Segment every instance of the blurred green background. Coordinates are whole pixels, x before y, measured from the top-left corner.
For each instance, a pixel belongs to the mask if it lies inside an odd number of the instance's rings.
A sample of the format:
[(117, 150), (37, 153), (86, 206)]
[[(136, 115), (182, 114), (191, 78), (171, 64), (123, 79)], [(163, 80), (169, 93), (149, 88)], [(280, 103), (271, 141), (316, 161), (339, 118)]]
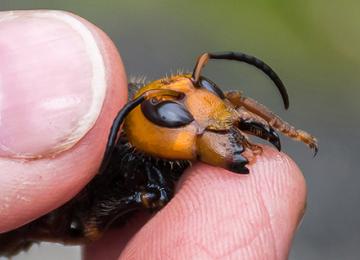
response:
[[(29, 9), (59, 9), (73, 12), (89, 20), (104, 30), (118, 46), (129, 75), (146, 75), (148, 79), (156, 79), (180, 68), (191, 70), (196, 57), (203, 51), (238, 50), (261, 57), (279, 73), (288, 89), (290, 97), (290, 111), (283, 111), (280, 97), (271, 82), (262, 74), (247, 65), (232, 63), (213, 62), (204, 73), (225, 89), (242, 89), (246, 94), (264, 103), (286, 120), (318, 137), (320, 145), (319, 154), (313, 160), (312, 153), (304, 145), (282, 138), (283, 148), (298, 164), (303, 171), (308, 183), (308, 208), (304, 219), (293, 244), (290, 259), (360, 259), (360, 177), (359, 168), (360, 86), (360, 2), (355, 0), (350, 1), (302, 0), (291, 1), (279, 0), (239, 1), (233, 0), (215, 1), (195, 0), (191, 1), (147, 0), (127, 1), (70, 1), (0, 0), (0, 10)], [(31, 254), (24, 254), (14, 259), (46, 258), (46, 253), (58, 253), (59, 257), (52, 255), (50, 259), (79, 259), (79, 249), (46, 246), (32, 250)]]

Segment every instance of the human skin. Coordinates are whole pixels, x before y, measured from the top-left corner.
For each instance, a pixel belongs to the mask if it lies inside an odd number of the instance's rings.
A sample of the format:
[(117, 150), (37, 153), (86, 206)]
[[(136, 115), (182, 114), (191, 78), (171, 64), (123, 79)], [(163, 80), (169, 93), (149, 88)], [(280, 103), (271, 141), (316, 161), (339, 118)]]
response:
[[(39, 11), (18, 11), (14, 12), (0, 12), (0, 210), (0, 232), (6, 232), (29, 222), (61, 205), (70, 199), (85, 186), (96, 173), (100, 164), (113, 118), (127, 99), (127, 82), (120, 56), (110, 39), (97, 27), (77, 16), (63, 12)], [(144, 213), (133, 218), (122, 229), (109, 231), (102, 239), (88, 246), (84, 251), (85, 259), (157, 259), (164, 257), (171, 259), (286, 259), (290, 250), (292, 239), (304, 212), (306, 197), (306, 187), (304, 179), (296, 164), (286, 155), (266, 146), (263, 153), (250, 168), (250, 175), (238, 175), (222, 169), (198, 163), (186, 171), (177, 186), (176, 195), (164, 209), (153, 215)]]

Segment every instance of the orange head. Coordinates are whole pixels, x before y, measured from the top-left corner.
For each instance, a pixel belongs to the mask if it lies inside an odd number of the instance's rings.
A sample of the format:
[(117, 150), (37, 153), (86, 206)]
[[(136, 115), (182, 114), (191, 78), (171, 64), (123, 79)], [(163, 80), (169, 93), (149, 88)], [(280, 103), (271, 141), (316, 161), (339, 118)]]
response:
[(153, 157), (172, 160), (198, 160), (236, 172), (247, 172), (245, 165), (251, 158), (251, 154), (247, 154), (246, 139), (238, 127), (240, 116), (236, 108), (215, 83), (200, 75), (201, 70), (210, 59), (233, 59), (251, 64), (265, 72), (275, 83), (284, 98), (285, 106), (287, 106), (287, 95), (284, 87), (275, 73), (263, 62), (249, 55), (236, 53), (205, 53), (199, 57), (192, 74), (182, 74), (154, 81), (140, 88), (135, 95), (132, 101), (128, 102), (115, 119), (109, 139), (108, 147), (104, 159), (108, 158), (115, 144), (120, 125), (124, 122), (124, 129), (129, 142), (138, 150)]
[(128, 139), (131, 144), (139, 150), (153, 156), (166, 159), (179, 160), (194, 160), (199, 159), (208, 163), (225, 167), (227, 158), (233, 156), (226, 151), (231, 146), (230, 141), (227, 135), (234, 126), (237, 121), (238, 116), (234, 107), (225, 97), (222, 91), (213, 83), (209, 80), (202, 77), (199, 82), (199, 86), (195, 86), (191, 79), (191, 75), (178, 75), (173, 77), (155, 81), (143, 87), (135, 94), (135, 98), (150, 90), (162, 90), (160, 89), (172, 90), (181, 94), (178, 96), (165, 96), (167, 95), (156, 96), (146, 100), (140, 105), (133, 109), (127, 116), (124, 122), (124, 128)]

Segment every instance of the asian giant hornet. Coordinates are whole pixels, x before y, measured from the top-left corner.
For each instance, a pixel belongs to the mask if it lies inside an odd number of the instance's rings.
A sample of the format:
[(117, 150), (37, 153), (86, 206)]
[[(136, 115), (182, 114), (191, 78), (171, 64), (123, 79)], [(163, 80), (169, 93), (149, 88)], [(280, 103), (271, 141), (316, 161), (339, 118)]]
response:
[(102, 165), (97, 176), (74, 198), (61, 207), (20, 228), (0, 235), (0, 255), (11, 256), (29, 247), (33, 242), (50, 241), (68, 244), (82, 244), (99, 239), (104, 232), (111, 227), (121, 225), (134, 211), (142, 209), (159, 210), (173, 197), (174, 183), (186, 168), (194, 161), (201, 161), (211, 165), (221, 167), (238, 174), (249, 174), (247, 164), (255, 162), (256, 158), (262, 151), (261, 147), (249, 141), (248, 134), (270, 141), (279, 151), (281, 147), (278, 132), (306, 144), (316, 152), (318, 148), (317, 141), (313, 136), (302, 130), (297, 129), (276, 115), (263, 105), (237, 91), (224, 92), (211, 80), (201, 75), (203, 67), (212, 59), (241, 61), (254, 66), (266, 74), (274, 83), (279, 90), (286, 109), (289, 105), (288, 93), (278, 75), (264, 62), (253, 56), (237, 52), (205, 53), (199, 56), (192, 74), (182, 74), (163, 78), (146, 84), (130, 83), (130, 94), (129, 101), (119, 112), (112, 125)]

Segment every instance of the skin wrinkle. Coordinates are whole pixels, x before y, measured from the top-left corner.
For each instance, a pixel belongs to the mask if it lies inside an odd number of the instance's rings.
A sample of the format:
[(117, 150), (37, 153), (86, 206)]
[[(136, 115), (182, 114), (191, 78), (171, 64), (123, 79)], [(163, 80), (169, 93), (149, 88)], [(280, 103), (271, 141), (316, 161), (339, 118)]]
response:
[[(265, 214), (264, 217), (266, 223), (270, 229), (270, 232), (269, 232), (273, 242), (275, 239), (274, 231), (271, 219), (270, 214), (267, 207), (262, 194), (259, 190), (256, 189), (256, 194), (257, 192), (260, 204), (260, 205), (263, 209)], [(275, 243), (271, 243), (272, 245), (274, 255), (276, 256), (275, 259), (279, 259), (277, 248)]]
[[(259, 199), (259, 206), (264, 210), (262, 211), (266, 214), (263, 215), (265, 221), (267, 225), (270, 229), (270, 235), (272, 239), (272, 241), (275, 241), (275, 237), (271, 219), (271, 214), (270, 214), (263, 197), (263, 195), (258, 186), (255, 181), (254, 185), (256, 194), (257, 194), (257, 198)], [(258, 171), (264, 173), (261, 175), (268, 175), (268, 173), (271, 174), (273, 166), (271, 162), (270, 167), (268, 167), (260, 170)], [(276, 257), (276, 259), (278, 259), (278, 255), (276, 245), (275, 243), (272, 243), (272, 246), (274, 254)], [(263, 160), (262, 156), (259, 160)]]
[[(261, 158), (262, 161), (260, 165), (264, 165), (265, 163), (269, 166), (265, 169), (259, 169), (258, 172), (265, 172), (262, 177), (266, 179), (261, 183), (265, 185), (265, 189), (270, 191), (269, 197), (275, 199), (272, 199), (272, 203), (275, 202), (286, 202), (286, 204), (292, 203), (294, 202), (288, 202), (287, 199), (289, 193), (294, 193), (298, 192), (297, 187), (298, 186), (294, 186), (294, 181), (289, 175), (285, 174), (280, 174), (276, 172), (276, 178), (270, 178), (266, 172), (268, 171), (270, 174), (275, 172), (275, 169), (280, 169), (280, 171), (286, 173), (297, 167), (290, 159), (289, 157), (284, 154), (280, 153), (273, 160), (269, 162), (262, 162), (266, 159)], [(280, 252), (275, 239), (275, 235), (276, 233), (273, 227), (274, 222), (280, 217), (276, 215), (272, 216), (270, 212), (268, 207), (266, 207), (267, 203), (262, 193), (259, 191), (259, 197), (262, 201), (267, 210), (269, 217), (271, 233), (275, 242), (274, 247), (274, 252), (277, 259), (281, 259), (281, 249)], [(277, 207), (282, 205), (275, 203), (271, 205), (273, 205), (273, 209), (274, 211), (274, 206)], [(257, 191), (258, 191), (260, 185), (256, 185)], [(280, 201), (278, 201), (277, 198), (284, 198)], [(289, 252), (285, 252), (287, 257)], [(291, 192), (287, 190), (291, 188)]]
[[(186, 197), (182, 199), (177, 197), (174, 198), (174, 200), (178, 200), (178, 203), (176, 202), (173, 204), (177, 205), (179, 202), (179, 206), (174, 206), (174, 216), (182, 216), (181, 212), (185, 212), (184, 211), (189, 212), (187, 215), (188, 218), (191, 218), (197, 214), (199, 209), (200, 211), (200, 207), (193, 206), (196, 205), (200, 205), (200, 204), (197, 197), (193, 191), (193, 185), (191, 185), (192, 180), (188, 180), (186, 181), (185, 181), (181, 188), (183, 193), (187, 196)], [(174, 249), (179, 248), (180, 252), (183, 247), (187, 244), (195, 245), (198, 243), (191, 237), (185, 240), (184, 237), (183, 232), (180, 232), (180, 234), (176, 240), (174, 241), (176, 241), (173, 246)], [(193, 230), (194, 233), (197, 233), (200, 228), (202, 228), (197, 226)], [(169, 222), (169, 225), (171, 229), (172, 223), (173, 222)], [(178, 222), (176, 220), (172, 219), (172, 221)], [(184, 210), (182, 210), (182, 208), (187, 208)], [(179, 214), (175, 213), (179, 211)]]
[[(243, 241), (243, 245), (236, 244), (229, 248), (224, 251), (226, 252), (219, 252), (217, 256), (218, 257), (220, 257), (227, 254), (229, 252), (227, 251), (232, 251), (239, 247), (244, 248), (249, 245), (253, 241), (256, 239), (256, 234), (250, 237), (244, 232), (241, 237), (245, 237), (247, 238)], [(237, 219), (235, 218), (231, 218), (232, 215), (236, 215), (237, 214), (232, 214), (230, 215), (222, 215), (220, 221), (215, 224), (216, 226), (214, 227), (221, 227), (222, 222), (226, 223), (228, 221), (232, 219)], [(230, 204), (229, 206), (225, 205), (224, 204), (224, 208), (228, 208), (233, 202), (238, 200), (237, 196), (241, 195), (238, 192), (237, 194), (233, 194), (228, 200), (225, 200), (225, 203)], [(232, 236), (232, 231), (228, 231), (224, 232), (220, 232), (219, 236), (225, 238), (229, 237), (231, 240)], [(244, 215), (251, 215), (251, 211), (255, 210), (254, 209), (254, 208), (245, 206), (244, 208), (249, 212)], [(216, 188), (220, 190), (219, 191), (218, 193), (215, 189), (214, 194), (220, 194), (221, 190), (221, 186)], [(246, 189), (244, 192), (245, 194), (249, 194), (251, 198), (251, 192)], [(219, 197), (220, 201), (219, 201), (213, 204), (217, 205), (221, 205), (221, 197)], [(249, 223), (242, 223), (243, 226), (249, 226)], [(219, 237), (217, 236), (215, 235), (215, 237)], [(257, 204), (256, 202), (255, 205)], [(259, 226), (258, 224), (257, 227)]]
[(195, 241), (194, 245), (205, 253), (210, 257), (212, 258), (210, 259), (215, 259), (213, 258), (217, 259), (217, 257), (212, 254), (208, 248), (200, 243), (196, 242)]
[[(241, 244), (237, 244), (230, 248), (222, 254), (217, 255), (215, 259), (222, 259), (223, 257), (230, 256), (232, 252), (235, 252), (239, 250), (239, 249), (250, 248), (253, 243), (257, 239), (261, 236), (263, 232), (267, 233), (267, 229), (270, 227), (271, 230), (271, 226), (270, 217), (267, 211), (267, 209), (263, 200), (262, 199), (262, 195), (257, 189), (256, 193), (261, 196), (259, 196), (259, 201), (257, 201), (261, 203), (257, 203), (265, 214), (263, 214), (264, 218), (261, 219), (265, 220), (264, 226), (263, 224), (259, 229), (259, 225), (257, 225), (256, 229), (261, 231), (257, 233), (256, 233), (251, 237), (244, 242), (246, 243)], [(235, 214), (231, 215), (229, 215), (228, 218), (224, 218), (220, 223), (216, 223), (220, 226), (221, 222), (226, 222), (232, 219), (236, 219), (232, 216), (238, 216)], [(274, 236), (271, 231), (270, 233), (271, 235), (274, 242)], [(275, 245), (274, 247), (274, 251), (276, 251)]]
[(199, 209), (198, 203), (194, 203), (197, 202), (197, 196), (193, 193), (193, 189), (191, 183), (187, 182), (186, 181), (182, 187), (182, 188), (184, 192), (187, 196), (186, 195), (186, 200), (182, 200), (177, 197), (176, 197), (173, 199), (179, 200), (181, 206), (185, 208), (186, 208), (186, 212), (189, 212), (188, 216), (190, 217), (195, 214), (196, 214), (198, 209)]
[[(267, 169), (269, 173), (275, 172), (275, 169), (281, 169), (277, 173), (276, 178), (270, 179), (269, 175), (265, 174), (264, 175), (265, 178), (263, 183), (266, 185), (266, 190), (269, 190), (271, 192), (268, 197), (268, 203), (270, 198), (272, 204), (273, 202), (271, 209), (277, 213), (276, 207), (282, 207), (286, 206), (290, 208), (292, 207), (301, 209), (302, 205), (294, 206), (295, 205), (290, 206), (289, 204), (299, 203), (302, 200), (291, 201), (287, 201), (288, 195), (299, 194), (298, 198), (302, 197), (299, 191), (298, 186), (294, 186), (294, 179), (290, 176), (297, 176), (295, 175), (283, 174), (292, 171), (298, 170), (296, 165), (289, 157), (282, 153), (278, 153), (274, 158), (275, 159), (268, 162), (266, 160), (266, 165), (269, 165), (268, 169)], [(277, 259), (281, 259), (283, 257), (287, 258), (289, 251), (279, 250), (279, 244), (285, 244), (282, 242), (274, 239), (275, 243), (275, 251)], [(276, 233), (274, 229), (275, 222), (283, 216), (273, 215), (272, 216), (271, 211), (268, 210), (272, 234), (274, 238)], [(284, 222), (286, 225), (284, 230), (288, 230), (294, 223)], [(260, 194), (265, 205), (268, 205), (263, 194)], [(304, 182), (302, 175), (296, 175), (303, 179), (299, 182)], [(286, 205), (281, 205), (282, 201), (286, 203)], [(280, 255), (283, 251), (286, 255)], [(266, 172), (262, 169), (260, 169), (261, 172)], [(294, 230), (291, 230), (292, 235), (294, 232)], [(289, 240), (288, 243), (290, 245), (291, 240)], [(279, 198), (284, 198), (281, 200), (277, 199)], [(293, 215), (290, 215), (292, 220)], [(283, 212), (289, 212), (288, 210)], [(285, 227), (281, 227), (282, 229)]]
[[(242, 249), (246, 249), (251, 248), (251, 246), (253, 243), (255, 241), (261, 236), (262, 232), (260, 232), (255, 234), (245, 241), (245, 243), (241, 244), (236, 244), (232, 247), (228, 249), (223, 253), (216, 256), (217, 259), (221, 259), (224, 257), (229, 256), (234, 252), (238, 251)], [(260, 228), (260, 230), (266, 230), (267, 225), (263, 225), (263, 228)], [(231, 235), (233, 235), (233, 233), (227, 232), (228, 233)], [(229, 216), (229, 219), (235, 219), (230, 217), (232, 216)], [(257, 228), (259, 227), (258, 225)]]
[[(236, 245), (228, 249), (222, 253), (215, 254), (208, 249), (201, 241), (194, 240), (193, 244), (197, 245), (210, 256), (217, 258), (220, 258), (224, 256), (229, 255), (232, 251), (236, 251), (240, 248), (245, 248), (251, 245), (252, 241), (256, 240), (259, 234), (255, 234), (250, 240), (246, 240), (243, 245)], [(200, 190), (194, 191), (193, 187), (195, 187), (189, 183), (185, 182), (184, 187), (187, 183), (190, 189), (182, 191), (188, 196), (183, 200), (192, 202), (196, 201), (196, 200), (188, 198), (189, 197), (197, 198), (191, 195), (196, 194)], [(232, 217), (237, 214), (232, 214), (234, 215), (222, 216), (221, 221), (216, 223), (214, 227), (221, 226), (221, 222), (225, 222), (235, 218)], [(222, 185), (226, 186), (226, 180), (221, 186), (219, 182), (216, 183), (220, 186), (215, 188), (219, 190), (219, 193), (215, 189), (213, 194), (219, 194)], [(194, 234), (198, 233), (197, 230), (201, 230), (201, 226), (207, 226), (211, 223), (201, 223), (200, 228), (193, 230)], [(270, 222), (268, 213), (266, 218), (266, 222), (263, 229), (269, 226)], [(226, 233), (231, 235), (233, 234), (229, 231), (221, 234), (219, 234), (223, 237), (227, 237)], [(201, 183), (207, 183), (206, 180), (201, 179), (199, 184), (201, 188)], [(203, 216), (204, 214), (200, 212), (193, 212)], [(263, 209), (265, 208), (264, 203), (261, 203)], [(213, 203), (219, 205), (221, 201)], [(184, 246), (184, 244), (180, 245), (178, 246)], [(200, 202), (197, 203), (201, 205)], [(201, 209), (203, 207), (200, 207), (200, 211)], [(266, 208), (264, 212), (266, 213)], [(219, 237), (215, 235), (214, 237)], [(206, 219), (202, 221), (206, 221)], [(186, 216), (189, 217), (189, 215)], [(225, 207), (226, 209), (226, 204)], [(217, 214), (212, 214), (215, 215)], [(205, 239), (208, 240), (210, 239)]]
[[(211, 259), (213, 259), (213, 254), (204, 246), (200, 243), (199, 243), (195, 240), (191, 239), (193, 238), (191, 237), (184, 239), (182, 235), (180, 238), (175, 241), (177, 242), (172, 242), (172, 247), (167, 249), (169, 249), (169, 251), (165, 251), (165, 254), (168, 257), (165, 259), (178, 259), (171, 255), (171, 251), (176, 251), (177, 249), (179, 253), (180, 251), (180, 256), (183, 251), (184, 251), (184, 247), (188, 247), (192, 248), (196, 247), (200, 249), (201, 249), (202, 252), (206, 253), (207, 256), (211, 256)], [(156, 255), (160, 255), (163, 256), (164, 254), (164, 252), (162, 251)], [(194, 232), (195, 234), (195, 229)]]

